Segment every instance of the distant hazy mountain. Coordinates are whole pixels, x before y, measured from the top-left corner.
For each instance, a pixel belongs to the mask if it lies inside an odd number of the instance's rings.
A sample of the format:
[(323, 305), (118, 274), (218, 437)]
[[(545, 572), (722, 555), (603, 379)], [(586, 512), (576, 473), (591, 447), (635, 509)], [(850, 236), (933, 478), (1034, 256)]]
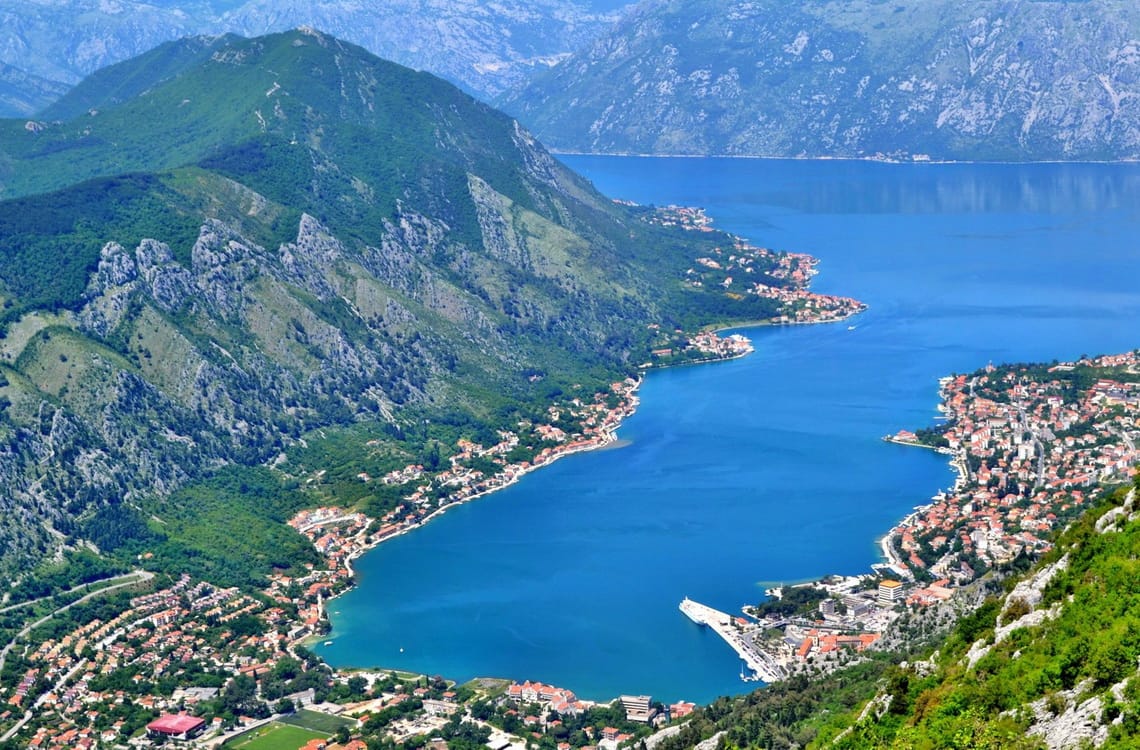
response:
[(21, 116), (44, 105), (91, 72), (142, 53), (163, 42), (190, 35), (233, 32), (248, 36), (308, 25), (361, 45), (382, 57), (439, 74), (480, 95), (491, 96), (520, 83), (536, 70), (554, 64), (616, 21), (619, 3), (614, 0), (502, 0), (491, 4), (474, 0), (388, 0), (376, 4), (333, 0), (309, 2), (266, 0), (195, 0), (151, 2), (136, 0), (40, 0), (32, 2), (0, 0), (0, 62), (13, 70), (0, 69), (0, 116)]
[(602, 38), (500, 103), (553, 148), (598, 152), (812, 156), (928, 155), (940, 159), (1120, 159), (1140, 156), (1140, 5), (1122, 0), (1091, 0), (1087, 2), (912, 0), (808, 1), (790, 4), (781, 0), (668, 1), (643, 4)]
[(308, 25), (361, 45), (378, 55), (413, 68), (431, 71), (482, 95), (491, 96), (521, 84), (537, 70), (549, 67), (592, 40), (618, 18), (613, 0), (503, 0), (495, 3), (482, 0), (389, 0), (372, 4), (331, 0), (320, 2), (251, 0), (223, 18), (224, 29), (248, 36)]
[(0, 112), (14, 116), (31, 114), (41, 109), (67, 91), (67, 85), (41, 78), (9, 65), (0, 63)]

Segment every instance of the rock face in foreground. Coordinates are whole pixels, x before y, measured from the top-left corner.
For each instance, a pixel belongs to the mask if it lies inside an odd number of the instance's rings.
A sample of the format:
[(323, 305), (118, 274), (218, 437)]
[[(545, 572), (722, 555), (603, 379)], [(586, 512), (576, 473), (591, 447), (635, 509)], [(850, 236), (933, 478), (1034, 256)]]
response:
[(893, 2), (809, 0), (794, 6), (773, 0), (713, 0), (696, 4), (672, 0), (641, 6), (609, 34), (501, 102), (551, 147), (573, 151), (809, 157), (927, 157), (944, 160), (1112, 160), (1137, 158), (1140, 147), (1140, 8), (1131, 3), (1112, 0), (1081, 2), (1019, 2), (1012, 0)]

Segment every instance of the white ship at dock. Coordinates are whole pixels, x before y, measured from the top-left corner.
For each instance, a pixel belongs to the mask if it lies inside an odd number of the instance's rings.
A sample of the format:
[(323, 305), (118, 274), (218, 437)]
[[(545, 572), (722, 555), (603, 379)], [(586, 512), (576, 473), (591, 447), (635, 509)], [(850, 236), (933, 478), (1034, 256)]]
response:
[(678, 608), (697, 625), (708, 626), (730, 645), (753, 674), (749, 676), (742, 673), (742, 678), (747, 680), (756, 679), (769, 683), (784, 679), (788, 676), (786, 670), (772, 657), (755, 644), (752, 637), (756, 630), (747, 631), (739, 629), (733, 622), (732, 616), (685, 597)]

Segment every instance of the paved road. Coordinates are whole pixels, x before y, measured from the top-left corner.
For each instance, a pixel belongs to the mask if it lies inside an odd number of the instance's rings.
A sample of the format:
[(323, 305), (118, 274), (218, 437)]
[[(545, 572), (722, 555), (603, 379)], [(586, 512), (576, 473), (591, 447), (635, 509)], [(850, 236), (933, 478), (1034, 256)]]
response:
[(143, 571), (133, 571), (133, 572), (89, 582), (74, 587), (66, 591), (0, 608), (0, 614), (24, 607), (33, 605), (40, 602), (60, 596), (64, 596), (82, 591), (93, 585), (104, 583), (110, 583), (122, 580), (131, 579), (136, 579), (141, 575), (146, 576), (139, 580), (149, 580), (154, 575)]

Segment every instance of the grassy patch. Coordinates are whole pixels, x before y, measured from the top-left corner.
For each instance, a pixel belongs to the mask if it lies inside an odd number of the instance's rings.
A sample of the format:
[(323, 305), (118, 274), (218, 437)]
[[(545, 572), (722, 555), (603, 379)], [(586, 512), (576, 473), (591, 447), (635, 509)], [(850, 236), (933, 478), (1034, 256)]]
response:
[(333, 734), (341, 727), (355, 728), (356, 724), (354, 720), (309, 710), (302, 709), (294, 714), (281, 720), (283, 723), (327, 736)]
[(467, 682), (460, 686), (493, 698), (505, 694), (507, 689), (512, 682), (506, 679), (492, 678), (476, 678)]
[(225, 748), (245, 750), (297, 750), (313, 739), (324, 739), (327, 735), (295, 726), (274, 722), (267, 725), (238, 736), (225, 744)]

